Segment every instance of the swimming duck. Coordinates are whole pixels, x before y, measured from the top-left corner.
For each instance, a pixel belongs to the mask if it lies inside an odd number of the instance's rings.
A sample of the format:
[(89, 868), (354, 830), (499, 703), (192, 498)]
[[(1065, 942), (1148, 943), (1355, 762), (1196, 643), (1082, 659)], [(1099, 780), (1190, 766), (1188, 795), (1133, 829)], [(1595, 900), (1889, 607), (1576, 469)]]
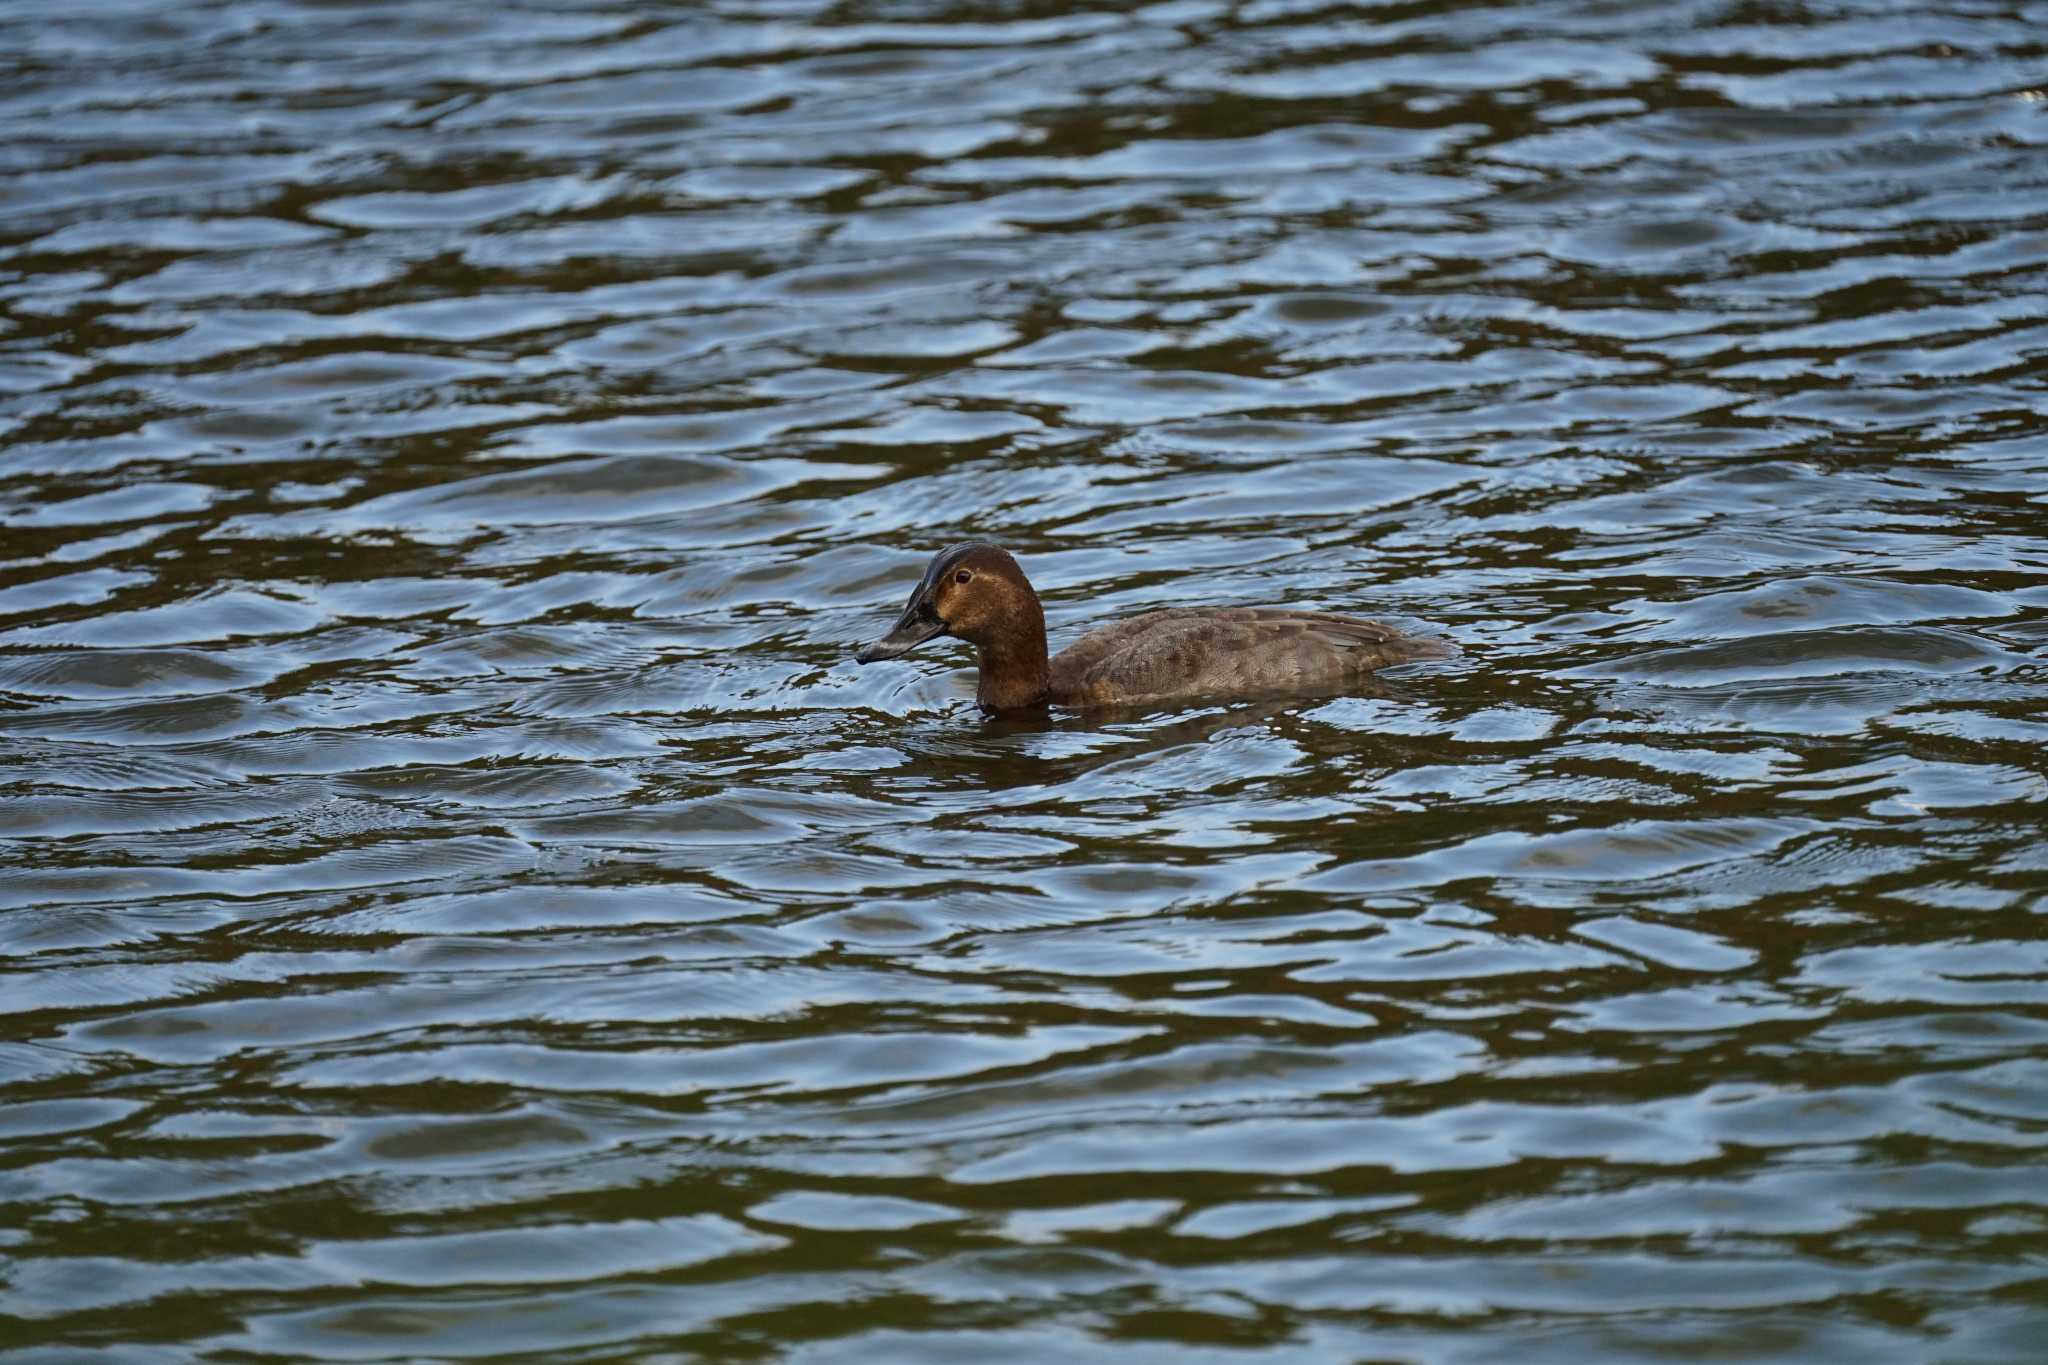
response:
[(899, 657), (935, 636), (950, 635), (976, 645), (979, 655), (978, 704), (989, 712), (1017, 711), (1047, 703), (1085, 709), (1133, 704), (1338, 692), (1358, 685), (1377, 669), (1413, 660), (1448, 657), (1454, 650), (1440, 639), (1407, 635), (1384, 623), (1337, 614), (1270, 608), (1176, 608), (1152, 611), (1091, 631), (1049, 660), (1041, 601), (1015, 559), (996, 545), (970, 541), (935, 554), (891, 631), (854, 656), (862, 664)]

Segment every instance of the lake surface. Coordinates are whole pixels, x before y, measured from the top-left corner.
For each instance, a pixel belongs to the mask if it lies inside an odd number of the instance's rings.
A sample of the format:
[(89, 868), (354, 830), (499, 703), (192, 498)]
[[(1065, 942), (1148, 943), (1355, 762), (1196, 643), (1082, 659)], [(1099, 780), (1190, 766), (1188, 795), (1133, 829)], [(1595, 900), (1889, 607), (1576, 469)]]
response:
[[(0, 1361), (1220, 1361), (2039, 1360), (2048, 1316), (2048, 5), (1170, 3), (101, 3), (15, 0), (0, 31)], [(1054, 636), (1163, 604), (1282, 604), (1383, 615), (1455, 639), (1458, 658), (1395, 670), (1366, 696), (987, 721), (958, 644), (858, 668), (934, 549), (973, 537), (1012, 547), (1044, 593)]]

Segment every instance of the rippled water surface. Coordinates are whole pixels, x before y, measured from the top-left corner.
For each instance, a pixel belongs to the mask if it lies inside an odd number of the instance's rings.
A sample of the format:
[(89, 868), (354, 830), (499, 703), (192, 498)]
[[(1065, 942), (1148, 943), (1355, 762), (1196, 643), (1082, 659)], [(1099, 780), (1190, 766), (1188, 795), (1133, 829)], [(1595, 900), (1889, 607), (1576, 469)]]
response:
[[(2048, 102), (2048, 8), (2039, 3), (1321, 5), (1310, 0), (1060, 3), (15, 2), (0, 23), (0, 1354), (26, 1361), (825, 1360), (2039, 1360), (2048, 1332)], [(1395, 670), (1369, 696), (986, 721), (958, 646), (857, 668), (933, 549), (969, 537), (1010, 545), (1045, 593), (1056, 645), (1085, 624), (1167, 604), (1285, 604), (1388, 615), (1452, 636), (1458, 658)]]

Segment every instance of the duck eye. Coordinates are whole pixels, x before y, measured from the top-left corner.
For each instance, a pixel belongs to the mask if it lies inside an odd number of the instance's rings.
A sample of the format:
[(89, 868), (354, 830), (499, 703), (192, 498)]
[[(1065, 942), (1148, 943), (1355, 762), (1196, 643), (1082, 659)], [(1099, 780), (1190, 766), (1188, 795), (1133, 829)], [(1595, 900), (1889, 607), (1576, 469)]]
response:
[(960, 569), (955, 573), (954, 578), (955, 582), (959, 584), (965, 584), (973, 577), (972, 572), (966, 569)]

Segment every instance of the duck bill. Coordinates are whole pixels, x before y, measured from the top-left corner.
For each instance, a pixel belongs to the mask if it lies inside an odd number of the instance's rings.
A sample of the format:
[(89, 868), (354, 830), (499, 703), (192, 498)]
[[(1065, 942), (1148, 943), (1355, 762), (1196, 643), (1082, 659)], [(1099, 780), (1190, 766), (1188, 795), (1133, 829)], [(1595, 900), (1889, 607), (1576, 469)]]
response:
[(889, 633), (860, 651), (855, 656), (856, 662), (863, 664), (900, 657), (922, 643), (945, 632), (945, 625), (920, 592), (905, 609)]

